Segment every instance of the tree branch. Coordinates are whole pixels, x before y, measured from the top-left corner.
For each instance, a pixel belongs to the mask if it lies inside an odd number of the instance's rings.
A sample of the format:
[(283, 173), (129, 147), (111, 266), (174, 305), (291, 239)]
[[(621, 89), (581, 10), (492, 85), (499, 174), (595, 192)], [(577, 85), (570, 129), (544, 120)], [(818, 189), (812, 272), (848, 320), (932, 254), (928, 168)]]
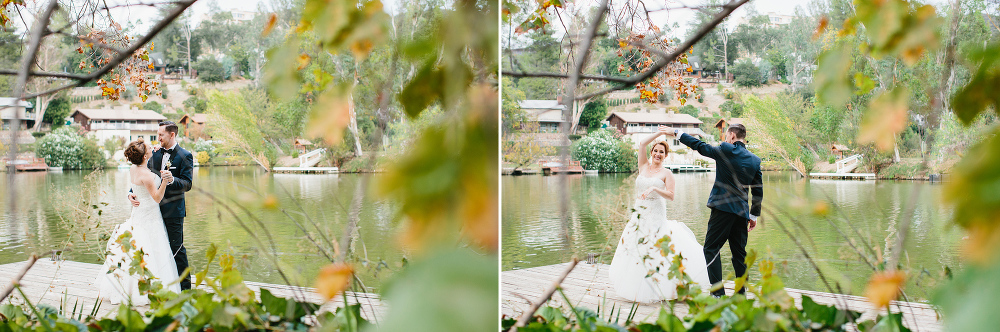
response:
[[(81, 80), (86, 79), (86, 76), (82, 75), (60, 72), (34, 71), (28, 73), (28, 77), (50, 77)], [(4, 75), (11, 76), (19, 75), (18, 71), (6, 69), (0, 69), (0, 75)]]
[(37, 260), (38, 256), (33, 254), (26, 263), (19, 274), (15, 276), (7, 287), (0, 295), (0, 302), (2, 302), (6, 297), (10, 295), (15, 288), (19, 285), (20, 281), (26, 274)]
[[(535, 73), (507, 71), (503, 71), (502, 76), (521, 77), (523, 78), (528, 77), (551, 78), (557, 78), (564, 79), (569, 78), (569, 75), (556, 73)], [(579, 75), (579, 79), (596, 80), (621, 83), (629, 83), (627, 78), (612, 77), (595, 75)]]
[(99, 70), (89, 75), (75, 83), (65, 85), (41, 92), (23, 97), (26, 99), (57, 92), (66, 89), (81, 86), (99, 78), (112, 70), (131, 56), (136, 51), (154, 38), (157, 34), (168, 26), (189, 7), (194, 4), (195, 0), (178, 2), (178, 6), (171, 11), (168, 15), (155, 26), (148, 33), (138, 40)]
[(542, 304), (546, 303), (549, 299), (560, 286), (563, 281), (572, 271), (580, 260), (576, 257), (573, 257), (567, 268), (561, 275), (543, 294), (535, 303), (531, 303), (530, 309), (524, 312), (515, 324), (511, 331), (516, 332), (516, 327), (524, 327)]
[(646, 71), (638, 75), (628, 78), (623, 86), (619, 86), (613, 87), (583, 96), (576, 97), (576, 100), (580, 100), (590, 98), (623, 89), (628, 86), (634, 84), (644, 81), (657, 74), (663, 68), (689, 49), (709, 33), (734, 11), (741, 6), (750, 0), (734, 0), (729, 3), (722, 6), (723, 10), (718, 13), (712, 20), (701, 27), (698, 32), (665, 57), (663, 57)]

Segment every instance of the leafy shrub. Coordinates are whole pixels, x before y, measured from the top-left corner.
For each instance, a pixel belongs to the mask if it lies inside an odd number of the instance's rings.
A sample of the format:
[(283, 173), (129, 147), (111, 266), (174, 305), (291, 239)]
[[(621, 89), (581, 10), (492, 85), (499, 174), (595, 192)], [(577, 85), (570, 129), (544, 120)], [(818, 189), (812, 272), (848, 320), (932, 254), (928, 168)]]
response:
[(52, 125), (52, 129), (58, 128), (66, 124), (65, 118), (72, 112), (70, 101), (64, 97), (59, 97), (50, 101), (43, 116), (43, 123), (48, 123)]
[(681, 107), (677, 110), (681, 113), (690, 115), (693, 117), (697, 118), (699, 112), (698, 108), (692, 105), (685, 105)]
[(571, 152), (573, 159), (578, 160), (585, 169), (592, 170), (598, 170), (602, 172), (631, 172), (636, 169), (638, 160), (636, 151), (634, 150), (630, 141), (623, 138), (621, 134), (610, 129), (596, 131), (574, 142), (571, 146)]
[(155, 101), (150, 101), (150, 102), (143, 104), (143, 108), (146, 109), (154, 111), (161, 114), (164, 107), (163, 105)]
[(209, 162), (210, 158), (209, 154), (205, 151), (198, 151), (196, 155), (196, 159), (200, 166), (201, 165), (205, 165)]
[(208, 103), (206, 99), (200, 98), (196, 96), (192, 96), (183, 102), (184, 107), (196, 113), (204, 113), (208, 106)]
[(591, 128), (599, 128), (603, 120), (607, 117), (608, 107), (606, 100), (603, 97), (586, 104), (580, 116), (580, 123), (578, 124)]
[(203, 82), (212, 83), (222, 82), (228, 79), (222, 64), (212, 57), (210, 57), (197, 61), (193, 67), (197, 71), (199, 80)]
[(720, 106), (720, 110), (724, 114), (728, 113), (732, 117), (742, 117), (744, 109), (743, 105), (732, 100), (728, 100), (721, 105)]
[(106, 158), (94, 139), (86, 139), (77, 133), (73, 128), (67, 127), (62, 127), (41, 138), (37, 143), (36, 155), (45, 159), (48, 166), (55, 167), (62, 167), (66, 169), (92, 169), (103, 168), (106, 162)]
[(832, 164), (836, 163), (836, 158), (834, 156), (830, 156), (828, 159), (828, 163)]
[(761, 86), (764, 81), (764, 77), (758, 67), (747, 61), (744, 61), (737, 64), (733, 67), (732, 72), (734, 73), (736, 85), (742, 87), (752, 87)]

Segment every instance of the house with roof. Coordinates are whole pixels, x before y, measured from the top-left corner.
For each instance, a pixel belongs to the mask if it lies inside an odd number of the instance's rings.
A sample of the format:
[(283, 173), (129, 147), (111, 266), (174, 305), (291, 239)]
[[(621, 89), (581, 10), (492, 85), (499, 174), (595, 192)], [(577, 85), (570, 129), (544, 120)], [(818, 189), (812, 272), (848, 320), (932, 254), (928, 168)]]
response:
[(35, 115), (33, 105), (32, 103), (14, 98), (4, 97), (0, 97), (0, 120), (2, 120), (2, 127), (0, 130), (11, 130), (11, 127), (16, 119), (21, 119), (18, 130), (25, 130), (32, 127), (35, 121)]
[[(658, 126), (662, 125), (680, 129), (687, 134), (703, 139), (709, 136), (702, 131), (699, 127), (703, 122), (692, 116), (691, 115), (671, 111), (662, 113), (643, 113), (621, 112), (612, 112), (606, 120), (611, 128), (615, 129), (633, 141), (638, 149), (638, 143), (650, 135), (654, 135), (658, 131)], [(673, 149), (682, 145), (677, 137), (667, 137), (668, 143)]]
[(520, 108), (526, 112), (529, 121), (537, 122), (538, 126), (538, 131), (542, 133), (554, 133), (559, 132), (559, 128), (565, 121), (563, 115), (563, 111), (566, 105), (561, 105), (558, 100), (524, 100), (520, 102)]
[(205, 126), (208, 120), (207, 114), (201, 113), (190, 115), (186, 114), (178, 121), (178, 125), (184, 128), (183, 133), (183, 137), (194, 139), (200, 138), (205, 139), (210, 139), (211, 137), (205, 133)]
[(720, 140), (724, 139), (724, 133), (728, 130), (729, 126), (737, 124), (744, 124), (744, 118), (731, 118), (727, 120), (723, 118), (717, 121), (714, 126), (719, 132), (719, 136), (718, 136)]
[(124, 138), (127, 142), (142, 137), (148, 141), (157, 140), (157, 131), (160, 121), (165, 121), (166, 117), (152, 110), (141, 110), (134, 108), (130, 109), (78, 109), (71, 114), (72, 121), (71, 125), (80, 127), (88, 136), (96, 138), (101, 143), (109, 139)]

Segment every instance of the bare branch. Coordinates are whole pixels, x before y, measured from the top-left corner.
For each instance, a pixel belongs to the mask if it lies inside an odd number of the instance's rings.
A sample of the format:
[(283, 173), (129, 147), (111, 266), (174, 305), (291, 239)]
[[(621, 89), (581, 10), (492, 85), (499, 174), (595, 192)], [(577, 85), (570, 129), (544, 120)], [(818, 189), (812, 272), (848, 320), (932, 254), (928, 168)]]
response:
[(37, 260), (38, 256), (33, 254), (26, 263), (19, 274), (14, 277), (9, 284), (0, 295), (0, 302), (2, 302), (5, 298), (11, 294), (13, 290), (17, 287), (21, 280)]
[[(564, 79), (569, 78), (569, 75), (556, 73), (533, 73), (523, 72), (503, 71), (502, 76), (519, 77), (557, 78)], [(595, 75), (579, 75), (580, 79), (605, 81), (629, 84), (630, 82), (627, 78), (623, 78)]]
[(549, 299), (560, 286), (563, 281), (572, 271), (580, 260), (576, 257), (573, 257), (565, 271), (561, 275), (543, 294), (536, 302), (532, 303), (528, 310), (523, 313), (514, 326), (511, 331), (516, 332), (516, 328), (525, 326), (534, 314), (540, 307), (542, 304), (546, 303)]
[[(34, 71), (28, 73), (28, 77), (49, 77), (80, 80), (86, 79), (86, 76), (82, 75), (60, 72)], [(0, 69), (0, 75), (5, 75), (10, 76), (19, 75), (19, 72), (17, 71), (6, 69)]]

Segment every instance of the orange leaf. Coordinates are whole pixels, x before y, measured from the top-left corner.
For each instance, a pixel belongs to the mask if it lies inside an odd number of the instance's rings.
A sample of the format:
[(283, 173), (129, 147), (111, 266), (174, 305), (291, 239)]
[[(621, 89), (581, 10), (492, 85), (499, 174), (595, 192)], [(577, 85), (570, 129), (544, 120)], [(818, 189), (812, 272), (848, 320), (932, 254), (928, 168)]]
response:
[(906, 277), (905, 273), (901, 271), (896, 270), (892, 271), (884, 271), (874, 274), (865, 291), (865, 295), (876, 308), (882, 308), (887, 306), (892, 300), (896, 299), (905, 281)]
[(813, 40), (817, 40), (823, 33), (827, 27), (829, 23), (829, 19), (827, 16), (823, 16), (820, 20), (817, 28), (813, 35)]
[(298, 64), (297, 70), (301, 70), (305, 68), (309, 63), (310, 59), (311, 59), (309, 55), (303, 53), (298, 56), (297, 60)]
[(861, 125), (858, 141), (862, 143), (875, 143), (878, 149), (885, 151), (893, 148), (896, 135), (905, 128), (907, 121), (907, 112), (909, 93), (908, 88), (900, 87), (888, 92), (884, 92), (872, 101)]
[(261, 35), (261, 37), (264, 37), (268, 35), (273, 29), (275, 25), (277, 20), (277, 16), (275, 13), (271, 13), (269, 16)]
[(353, 269), (350, 265), (343, 263), (333, 263), (321, 269), (317, 277), (315, 286), (317, 293), (321, 295), (327, 302), (338, 294), (346, 289), (349, 284), (350, 279), (353, 274)]
[(307, 125), (306, 131), (308, 136), (321, 138), (329, 144), (333, 145), (341, 143), (343, 136), (343, 131), (350, 122), (352, 112), (353, 108), (353, 104), (350, 98), (351, 88), (334, 87), (325, 92), (319, 97), (310, 114), (310, 119)]

